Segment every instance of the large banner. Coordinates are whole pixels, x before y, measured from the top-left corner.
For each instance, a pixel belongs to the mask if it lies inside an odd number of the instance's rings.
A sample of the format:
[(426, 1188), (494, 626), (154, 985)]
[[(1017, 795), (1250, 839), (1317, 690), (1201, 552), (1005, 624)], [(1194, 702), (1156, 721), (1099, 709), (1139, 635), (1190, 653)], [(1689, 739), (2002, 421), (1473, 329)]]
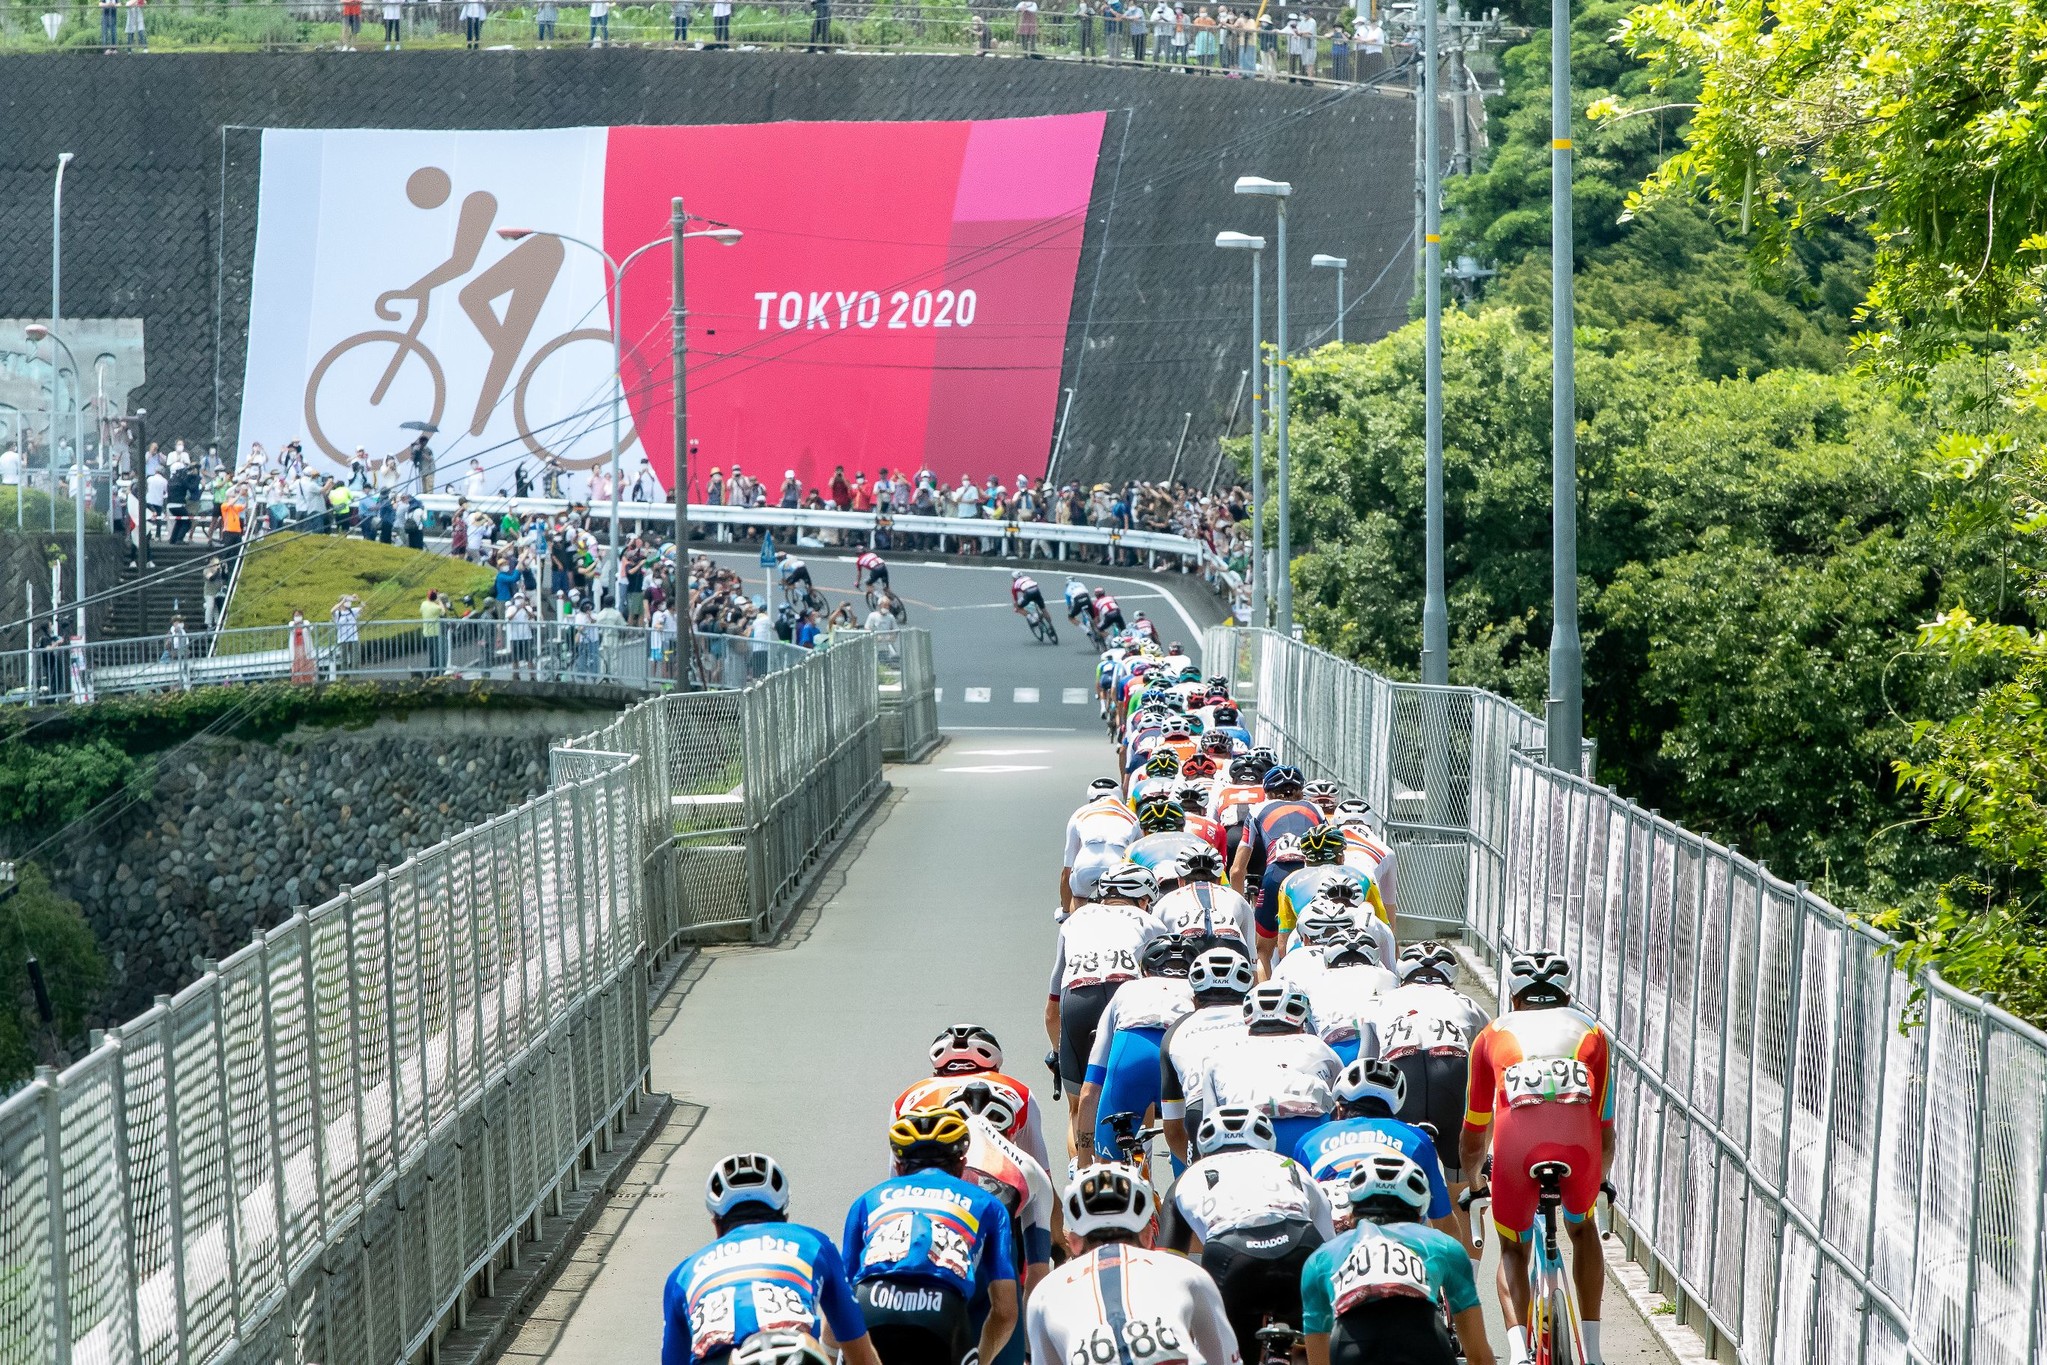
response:
[(827, 487), (833, 471), (930, 470), (947, 480), (1042, 474), (1049, 453), (1071, 297), (1105, 115), (1092, 113), (1033, 119), (935, 123), (818, 123), (497, 131), (266, 130), (240, 440), (274, 450), (295, 437), (314, 460), (341, 470), (359, 448), (373, 459), (402, 450), (420, 422), (432, 425), (437, 484), (466, 487), (471, 460), (483, 464), (487, 489), (510, 488), (519, 464), (535, 479), (550, 458), (574, 472), (609, 463), (613, 438), (613, 326), (606, 255), (626, 267), (616, 332), (624, 403), (618, 426), (625, 477), (669, 488), (673, 466), (670, 199), (683, 196), (695, 230), (739, 228), (739, 243), (694, 239), (685, 248), (692, 496), (711, 467), (739, 465), (776, 491), (789, 468), (809, 487)]

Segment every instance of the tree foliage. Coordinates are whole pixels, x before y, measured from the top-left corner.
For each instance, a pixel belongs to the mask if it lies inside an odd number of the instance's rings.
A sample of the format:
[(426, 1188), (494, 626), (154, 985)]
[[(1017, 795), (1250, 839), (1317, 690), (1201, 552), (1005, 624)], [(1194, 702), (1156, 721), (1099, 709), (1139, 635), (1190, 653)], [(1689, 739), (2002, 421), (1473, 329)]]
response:
[[(107, 972), (95, 937), (75, 903), (54, 893), (40, 867), (27, 862), (18, 865), (19, 887), (0, 908), (0, 1058), (0, 1087), (25, 1078), (36, 1065), (66, 1062), (89, 1024), (91, 1009), (105, 981)], [(54, 1015), (51, 1025), (42, 1024), (26, 963), (33, 954), (46, 981)]]

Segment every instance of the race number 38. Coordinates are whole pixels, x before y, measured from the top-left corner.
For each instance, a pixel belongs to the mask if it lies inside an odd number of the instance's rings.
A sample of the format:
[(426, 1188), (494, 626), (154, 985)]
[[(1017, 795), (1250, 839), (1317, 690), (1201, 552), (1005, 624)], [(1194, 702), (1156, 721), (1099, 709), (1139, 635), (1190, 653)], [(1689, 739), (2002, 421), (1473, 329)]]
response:
[[(1121, 1326), (1121, 1341), (1133, 1365), (1172, 1365), (1187, 1358), (1177, 1332), (1160, 1316), (1148, 1322), (1142, 1319), (1127, 1319)], [(1119, 1359), (1118, 1336), (1113, 1327), (1102, 1325), (1097, 1327), (1070, 1351), (1068, 1365), (1112, 1365)]]
[(1543, 1102), (1590, 1103), (1592, 1099), (1592, 1084), (1589, 1070), (1583, 1062), (1575, 1059), (1559, 1058), (1519, 1062), (1509, 1067), (1504, 1076), (1506, 1098), (1510, 1109)]

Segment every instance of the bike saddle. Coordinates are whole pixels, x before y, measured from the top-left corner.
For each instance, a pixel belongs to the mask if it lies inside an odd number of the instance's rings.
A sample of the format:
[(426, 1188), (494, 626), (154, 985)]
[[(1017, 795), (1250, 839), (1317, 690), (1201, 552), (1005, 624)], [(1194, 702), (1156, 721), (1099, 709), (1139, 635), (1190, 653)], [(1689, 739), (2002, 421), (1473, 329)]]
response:
[(1254, 1337), (1262, 1343), (1285, 1345), (1290, 1345), (1300, 1334), (1292, 1327), (1284, 1323), (1271, 1323), (1257, 1330)]
[(1137, 1136), (1137, 1115), (1129, 1112), (1119, 1112), (1105, 1116), (1103, 1121), (1113, 1133), (1122, 1138)]
[(1560, 1161), (1545, 1161), (1532, 1164), (1529, 1168), (1528, 1175), (1540, 1184), (1553, 1183), (1560, 1184), (1572, 1175), (1572, 1168), (1569, 1163)]

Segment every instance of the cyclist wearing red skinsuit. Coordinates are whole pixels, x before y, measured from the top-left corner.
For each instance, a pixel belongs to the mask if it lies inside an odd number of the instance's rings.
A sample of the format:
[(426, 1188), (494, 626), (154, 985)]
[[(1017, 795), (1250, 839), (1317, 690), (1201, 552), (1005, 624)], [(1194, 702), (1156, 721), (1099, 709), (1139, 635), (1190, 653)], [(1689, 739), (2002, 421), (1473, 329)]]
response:
[(1538, 1188), (1529, 1170), (1538, 1163), (1561, 1162), (1570, 1169), (1562, 1184), (1562, 1209), (1573, 1248), (1573, 1270), (1588, 1355), (1596, 1362), (1604, 1261), (1595, 1224), (1588, 1218), (1614, 1156), (1614, 1097), (1608, 1034), (1589, 1014), (1571, 1004), (1569, 962), (1558, 955), (1540, 951), (1511, 957), (1509, 994), (1514, 1007), (1485, 1027), (1471, 1046), (1468, 1109), (1459, 1145), (1466, 1171), (1476, 1171), (1491, 1145), (1492, 1218), (1502, 1240), (1499, 1291), (1517, 1356), (1524, 1353), (1528, 1302), (1528, 1237), (1537, 1218)]
[(891, 1111), (896, 1118), (914, 1109), (954, 1105), (961, 1090), (974, 1082), (985, 1082), (999, 1095), (1007, 1097), (1010, 1120), (1003, 1128), (1003, 1135), (1017, 1144), (1043, 1167), (1048, 1160), (1040, 1107), (1026, 1084), (1001, 1070), (1003, 1059), (1001, 1048), (991, 1031), (979, 1025), (954, 1025), (938, 1035), (930, 1049), (934, 1075), (910, 1084), (895, 1101)]

